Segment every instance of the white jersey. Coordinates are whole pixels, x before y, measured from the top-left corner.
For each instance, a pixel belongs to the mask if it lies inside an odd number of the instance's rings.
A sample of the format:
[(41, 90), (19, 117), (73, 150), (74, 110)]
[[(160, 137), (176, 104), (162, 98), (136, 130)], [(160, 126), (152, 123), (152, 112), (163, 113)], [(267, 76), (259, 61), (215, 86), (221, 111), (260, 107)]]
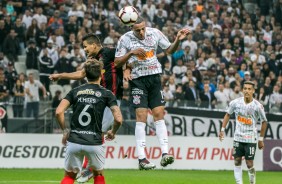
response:
[(240, 97), (230, 102), (229, 108), (227, 109), (227, 113), (230, 114), (235, 113), (236, 123), (236, 127), (234, 135), (234, 140), (239, 142), (250, 143), (256, 143), (257, 137), (257, 133), (256, 124), (258, 120), (262, 121), (260, 122), (267, 121), (264, 110), (263, 105), (258, 102), (257, 100), (253, 99), (253, 101), (247, 104), (245, 103), (244, 98), (245, 97)]
[(134, 50), (140, 48), (144, 49), (146, 52), (146, 57), (131, 56), (127, 62), (128, 64), (132, 66), (132, 78), (134, 79), (139, 77), (144, 76), (162, 73), (162, 67), (158, 60), (156, 56), (156, 52), (159, 45), (163, 49), (167, 49), (171, 44), (165, 35), (159, 30), (154, 28), (146, 27), (145, 38), (144, 40), (139, 40), (134, 34), (132, 30), (124, 34), (119, 40), (117, 46), (115, 57), (122, 57), (131, 50)]

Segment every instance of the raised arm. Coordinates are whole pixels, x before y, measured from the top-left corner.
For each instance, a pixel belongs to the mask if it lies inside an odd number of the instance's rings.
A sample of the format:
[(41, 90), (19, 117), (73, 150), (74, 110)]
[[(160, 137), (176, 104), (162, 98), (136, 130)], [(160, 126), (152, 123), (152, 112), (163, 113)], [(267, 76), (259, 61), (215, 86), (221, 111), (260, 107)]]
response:
[(83, 69), (75, 72), (69, 73), (63, 73), (51, 74), (49, 77), (49, 79), (55, 81), (61, 79), (77, 80), (79, 80), (84, 78), (86, 74), (85, 75), (85, 70)]
[(174, 53), (177, 49), (179, 45), (180, 41), (182, 41), (190, 32), (190, 30), (188, 29), (180, 29), (182, 30), (178, 31), (177, 35), (174, 41), (166, 51), (166, 54), (170, 54)]

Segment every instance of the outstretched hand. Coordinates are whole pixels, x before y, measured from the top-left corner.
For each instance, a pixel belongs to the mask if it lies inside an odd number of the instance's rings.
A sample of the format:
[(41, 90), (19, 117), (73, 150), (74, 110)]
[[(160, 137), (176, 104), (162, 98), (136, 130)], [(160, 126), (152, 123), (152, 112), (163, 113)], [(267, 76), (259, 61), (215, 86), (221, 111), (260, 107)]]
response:
[(180, 41), (184, 39), (185, 37), (186, 39), (186, 37), (190, 32), (191, 34), (191, 30), (187, 28), (183, 29), (182, 28), (179, 32), (178, 30), (177, 37)]
[(60, 76), (59, 78), (59, 74), (51, 74), (49, 77), (49, 78), (51, 81), (55, 81), (59, 80)]

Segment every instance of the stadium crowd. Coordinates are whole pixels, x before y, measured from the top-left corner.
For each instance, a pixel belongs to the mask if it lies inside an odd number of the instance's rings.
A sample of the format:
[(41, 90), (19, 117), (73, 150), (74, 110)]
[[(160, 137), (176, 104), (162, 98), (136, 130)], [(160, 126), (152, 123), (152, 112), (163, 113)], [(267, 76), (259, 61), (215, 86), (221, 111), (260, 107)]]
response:
[[(92, 32), (98, 35), (105, 46), (115, 47), (120, 36), (130, 29), (121, 24), (117, 16), (120, 9), (127, 5), (132, 5), (138, 9), (141, 16), (145, 18), (149, 27), (155, 27), (161, 30), (172, 42), (179, 28), (186, 27), (193, 31), (172, 55), (166, 55), (160, 48), (157, 52), (159, 60), (163, 66), (163, 73), (162, 78), (165, 98), (169, 107), (188, 107), (216, 109), (225, 109), (231, 100), (243, 96), (241, 89), (244, 81), (250, 80), (256, 83), (256, 92), (255, 97), (264, 105), (266, 112), (274, 113), (282, 112), (282, 22), (282, 0), (257, 0), (250, 9), (244, 4), (244, 0), (108, 0), (1, 0), (0, 4), (0, 103), (13, 99), (14, 116), (25, 116), (22, 112), (26, 99), (23, 85), (27, 80), (28, 73), (19, 73), (15, 66), (19, 60), (19, 56), (25, 56), (25, 69), (38, 73), (40, 82), (45, 86), (47, 93), (43, 92), (42, 97), (51, 91), (52, 83), (48, 78), (51, 73), (71, 72), (76, 71), (85, 60), (85, 54), (81, 45), (81, 39), (86, 34)], [(134, 113), (130, 108), (128, 83), (124, 81), (124, 96), (121, 106), (125, 119), (134, 118)], [(74, 87), (86, 82), (84, 80), (80, 81), (59, 80), (57, 84), (66, 87)], [(54, 91), (53, 96), (53, 106), (55, 108), (62, 97), (62, 91)]]

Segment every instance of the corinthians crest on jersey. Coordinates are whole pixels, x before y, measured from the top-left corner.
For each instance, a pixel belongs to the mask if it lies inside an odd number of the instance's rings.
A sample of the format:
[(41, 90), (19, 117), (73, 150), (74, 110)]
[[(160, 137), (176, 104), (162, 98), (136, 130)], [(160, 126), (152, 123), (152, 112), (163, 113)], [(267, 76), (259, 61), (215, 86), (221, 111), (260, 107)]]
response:
[(137, 95), (133, 95), (133, 103), (136, 104), (140, 104), (140, 100), (141, 96)]

